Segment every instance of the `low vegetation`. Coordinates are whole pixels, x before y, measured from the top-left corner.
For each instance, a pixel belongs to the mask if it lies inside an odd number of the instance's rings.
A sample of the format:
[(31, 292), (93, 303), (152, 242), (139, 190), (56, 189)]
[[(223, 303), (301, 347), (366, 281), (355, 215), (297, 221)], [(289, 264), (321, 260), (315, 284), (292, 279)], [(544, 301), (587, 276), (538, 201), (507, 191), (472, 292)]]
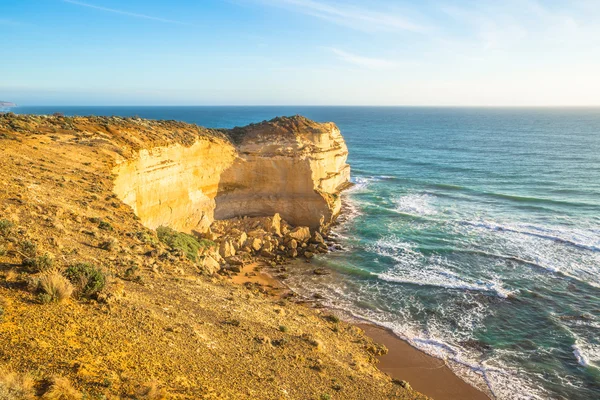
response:
[(83, 399), (82, 394), (74, 388), (71, 384), (69, 380), (63, 377), (54, 377), (50, 382), (50, 387), (42, 397), (42, 399), (47, 400), (79, 400)]
[(164, 388), (160, 387), (157, 382), (151, 382), (143, 387), (139, 392), (137, 398), (141, 400), (165, 400), (169, 398), (167, 392)]
[(78, 263), (68, 267), (64, 274), (68, 279), (76, 288), (76, 293), (79, 298), (93, 298), (97, 296), (99, 292), (103, 289), (106, 283), (106, 277), (103, 271), (88, 263)]
[(20, 399), (25, 400), (34, 399), (35, 395), (34, 386), (35, 382), (28, 374), (20, 374), (3, 370), (0, 370), (0, 399), (7, 400), (15, 400)]
[[(0, 369), (0, 400), (31, 400), (35, 399), (54, 400), (81, 400), (85, 397), (72, 386), (69, 380), (63, 377), (54, 377), (48, 380), (37, 382), (31, 375), (12, 372)], [(39, 393), (40, 388), (43, 394)]]
[(35, 278), (33, 284), (34, 288), (39, 294), (39, 298), (42, 303), (61, 302), (71, 297), (74, 289), (70, 281), (57, 271), (49, 271), (41, 274), (39, 277)]
[(25, 268), (30, 272), (43, 272), (48, 271), (52, 269), (54, 264), (54, 259), (48, 254), (44, 254), (46, 255), (29, 258), (25, 258), (22, 263)]
[(11, 221), (4, 219), (0, 219), (0, 235), (4, 236), (8, 236), (11, 232), (14, 225)]
[(185, 233), (178, 232), (170, 228), (162, 226), (162, 227), (157, 228), (157, 233), (159, 240), (168, 246), (173, 249), (182, 251), (187, 257), (189, 259), (193, 261), (197, 261), (199, 251), (201, 250), (215, 245), (214, 242), (205, 239), (199, 240), (193, 236)]

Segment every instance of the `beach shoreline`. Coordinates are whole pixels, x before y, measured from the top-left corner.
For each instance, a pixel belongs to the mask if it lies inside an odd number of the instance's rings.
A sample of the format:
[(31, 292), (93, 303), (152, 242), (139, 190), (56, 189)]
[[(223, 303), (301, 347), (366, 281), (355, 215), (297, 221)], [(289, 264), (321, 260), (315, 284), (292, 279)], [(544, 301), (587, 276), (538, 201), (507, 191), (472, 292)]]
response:
[[(342, 316), (344, 321), (363, 330), (366, 335), (377, 343), (385, 346), (388, 350), (387, 354), (376, 357), (378, 361), (377, 368), (396, 380), (408, 382), (413, 389), (436, 400), (490, 400), (493, 396), (473, 386), (459, 376), (442, 360), (432, 356), (414, 347), (408, 342), (397, 336), (390, 330), (366, 321), (362, 321), (355, 318), (346, 318)], [(284, 281), (269, 273), (266, 265), (256, 262), (244, 266), (239, 274), (231, 277), (231, 282), (238, 285), (253, 285), (263, 288), (265, 294), (275, 297), (296, 296), (295, 292), (286, 285)], [(314, 303), (299, 299), (298, 303), (303, 303), (308, 307)], [(341, 310), (330, 309), (334, 312)]]

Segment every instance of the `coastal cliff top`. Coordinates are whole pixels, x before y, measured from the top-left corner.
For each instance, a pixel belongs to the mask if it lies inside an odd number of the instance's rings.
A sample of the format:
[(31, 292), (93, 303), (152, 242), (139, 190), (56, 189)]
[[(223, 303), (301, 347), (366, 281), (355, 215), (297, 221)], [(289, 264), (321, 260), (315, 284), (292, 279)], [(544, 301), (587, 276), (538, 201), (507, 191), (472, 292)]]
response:
[(299, 115), (288, 117), (278, 117), (268, 121), (264, 121), (260, 123), (255, 123), (242, 127), (236, 127), (230, 130), (221, 131), (228, 136), (236, 143), (246, 140), (252, 140), (259, 136), (275, 138), (296, 136), (300, 134), (328, 134), (336, 127), (334, 123), (329, 122), (325, 123), (319, 123)]
[(283, 117), (231, 129), (213, 129), (174, 120), (151, 120), (134, 117), (79, 116), (67, 117), (59, 114), (51, 115), (19, 115), (12, 113), (0, 113), (0, 134), (9, 135), (16, 133), (26, 134), (71, 135), (74, 141), (102, 144), (111, 144), (121, 147), (120, 154), (128, 150), (135, 151), (140, 149), (179, 144), (189, 147), (200, 137), (218, 141), (227, 141), (237, 144), (245, 140), (251, 140), (258, 136), (276, 138), (294, 136), (300, 134), (320, 134), (329, 133), (336, 125), (332, 123), (318, 123), (302, 116)]

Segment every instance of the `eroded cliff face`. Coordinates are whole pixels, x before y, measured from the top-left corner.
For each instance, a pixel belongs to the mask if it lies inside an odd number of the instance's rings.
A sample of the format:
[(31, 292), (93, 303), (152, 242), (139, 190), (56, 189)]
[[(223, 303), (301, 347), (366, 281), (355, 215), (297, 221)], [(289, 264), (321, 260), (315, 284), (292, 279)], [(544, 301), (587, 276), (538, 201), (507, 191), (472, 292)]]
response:
[(330, 224), (339, 212), (341, 204), (339, 194), (348, 184), (350, 169), (346, 163), (347, 148), (339, 130), (333, 123), (319, 124), (302, 117), (277, 118), (271, 121), (223, 132), (227, 137), (199, 137), (189, 146), (175, 144), (138, 150), (133, 157), (124, 159), (115, 168), (115, 193), (127, 204), (131, 206), (146, 226), (153, 228), (163, 225), (182, 231), (204, 233), (215, 219), (225, 219), (242, 216), (271, 216), (277, 213), (293, 225), (305, 225), (315, 229)]

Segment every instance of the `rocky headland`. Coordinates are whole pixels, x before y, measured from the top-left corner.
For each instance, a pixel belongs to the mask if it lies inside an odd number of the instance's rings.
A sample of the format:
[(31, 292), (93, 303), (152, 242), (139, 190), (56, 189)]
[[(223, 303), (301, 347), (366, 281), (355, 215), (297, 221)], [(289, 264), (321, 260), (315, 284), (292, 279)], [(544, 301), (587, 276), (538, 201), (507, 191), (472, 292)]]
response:
[(220, 399), (423, 399), (406, 382), (393, 380), (376, 368), (377, 356), (386, 352), (359, 329), (324, 311), (296, 303), (293, 297), (271, 296), (269, 286), (234, 284), (252, 265), (282, 265), (297, 257), (306, 260), (335, 248), (327, 233), (340, 210), (340, 193), (348, 184), (347, 148), (335, 124), (319, 124), (302, 117), (281, 118), (231, 130), (215, 130), (173, 121), (152, 121), (135, 118), (99, 117), (28, 116), (0, 113), (0, 399), (119, 399), (209, 398)]

